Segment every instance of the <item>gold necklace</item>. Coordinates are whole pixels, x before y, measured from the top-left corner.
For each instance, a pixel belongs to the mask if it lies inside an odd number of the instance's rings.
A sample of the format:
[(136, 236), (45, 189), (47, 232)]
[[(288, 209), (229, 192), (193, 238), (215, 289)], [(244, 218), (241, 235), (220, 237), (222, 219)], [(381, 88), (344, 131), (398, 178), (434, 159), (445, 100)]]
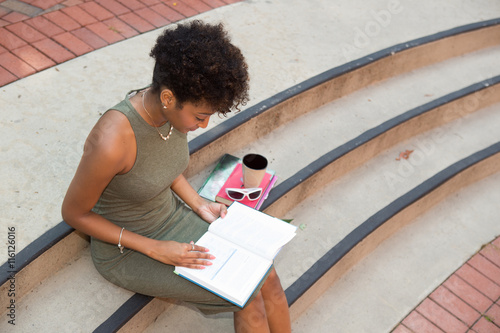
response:
[(142, 104), (145, 111), (153, 123), (153, 124), (159, 135), (164, 141), (167, 141), (170, 137), (172, 133), (173, 129), (173, 125), (170, 126), (170, 130), (168, 135), (166, 136), (163, 135), (159, 130), (156, 124), (148, 111), (145, 106), (145, 95), (149, 89), (146, 89), (142, 94)]

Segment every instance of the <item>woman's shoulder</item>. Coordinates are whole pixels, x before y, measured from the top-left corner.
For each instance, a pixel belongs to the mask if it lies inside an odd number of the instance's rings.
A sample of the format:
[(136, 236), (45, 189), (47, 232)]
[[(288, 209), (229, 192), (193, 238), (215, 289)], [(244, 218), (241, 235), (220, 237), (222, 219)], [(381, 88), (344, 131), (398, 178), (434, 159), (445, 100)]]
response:
[(135, 158), (135, 156), (130, 156), (131, 152), (135, 152), (135, 145), (136, 145), (134, 132), (128, 119), (122, 112), (114, 109), (110, 109), (101, 116), (87, 138), (84, 149), (86, 154), (91, 154), (100, 159), (106, 160), (111, 163), (118, 163), (123, 164), (125, 169)]
[(106, 111), (99, 119), (94, 127), (91, 132), (98, 132), (96, 134), (110, 138), (118, 138), (132, 130), (130, 122), (127, 116), (120, 110), (112, 108)]

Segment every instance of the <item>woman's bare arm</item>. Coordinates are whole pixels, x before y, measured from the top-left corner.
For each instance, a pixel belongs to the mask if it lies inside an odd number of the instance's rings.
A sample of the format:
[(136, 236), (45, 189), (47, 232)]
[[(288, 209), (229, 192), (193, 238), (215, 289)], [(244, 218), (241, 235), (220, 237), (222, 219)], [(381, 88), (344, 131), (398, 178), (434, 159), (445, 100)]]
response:
[[(111, 244), (118, 244), (121, 228), (113, 223), (92, 211), (100, 196), (106, 187), (115, 175), (125, 173), (131, 169), (135, 160), (136, 145), (134, 134), (127, 119), (120, 113), (116, 111), (110, 111), (103, 116), (92, 130), (85, 144), (83, 155), (74, 177), (69, 187), (62, 205), (62, 215), (65, 222), (86, 234)], [(201, 252), (191, 252), (192, 246), (184, 243), (160, 241), (155, 240), (124, 230), (122, 235), (121, 244), (126, 248), (135, 250), (167, 264), (199, 268), (200, 265), (206, 265), (211, 256), (201, 247), (196, 246), (195, 250)]]
[(172, 190), (196, 213), (202, 218), (206, 221), (210, 223), (219, 217), (219, 216), (223, 218), (227, 213), (227, 209), (225, 205), (218, 203), (210, 202), (202, 198), (194, 189), (189, 183), (185, 177), (181, 173), (174, 181), (171, 186)]

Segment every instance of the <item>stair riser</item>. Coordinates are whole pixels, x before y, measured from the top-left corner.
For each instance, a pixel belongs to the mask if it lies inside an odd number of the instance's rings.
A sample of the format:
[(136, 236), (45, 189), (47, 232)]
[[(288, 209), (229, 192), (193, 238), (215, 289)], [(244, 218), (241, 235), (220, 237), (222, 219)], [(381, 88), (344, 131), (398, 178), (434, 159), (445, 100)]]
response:
[[(15, 299), (16, 303), (20, 302), (25, 295), (27, 294), (42, 281), (54, 274), (75, 258), (81, 251), (89, 245), (89, 241), (88, 237), (76, 231), (70, 234), (57, 243), (24, 268), (15, 274)], [(0, 286), (0, 304), (2, 315), (12, 299), (7, 291), (10, 287), (10, 280)]]
[[(286, 100), (271, 107), (264, 107), (258, 111), (256, 116), (228, 131), (211, 143), (192, 153), (192, 162), (185, 175), (189, 177), (216, 161), (224, 153), (234, 151), (290, 121), (333, 100), (371, 84), (411, 70), (469, 52), (500, 43), (500, 25), (486, 28), (456, 35), (398, 52), (352, 70), (343, 69), (343, 73), (303, 91), (288, 90)], [(499, 92), (496, 86), (489, 94), (490, 89), (484, 90), (484, 95), (473, 95), (463, 98), (461, 104), (455, 101), (424, 116), (409, 121), (385, 133), (339, 158), (312, 177), (303, 182), (267, 208), (266, 212), (272, 215), (281, 216), (305, 198), (311, 195), (319, 188), (365, 162), (383, 150), (397, 142), (445, 123), (498, 101)], [(46, 278), (56, 272), (68, 262), (88, 244), (88, 240), (77, 233), (72, 233), (15, 275), (19, 285), (23, 286), (18, 295), (19, 299)], [(10, 284), (8, 280), (0, 288), (0, 304), (8, 305), (7, 290)]]
[[(394, 215), (380, 219), (376, 215), (365, 222), (360, 228), (374, 229), (344, 254), (338, 254), (345, 249), (335, 247), (320, 260), (307, 272), (301, 277), (302, 283), (313, 282), (307, 289), (290, 307), (291, 318), (297, 318), (327, 290), (330, 286), (355, 265), (372, 252), (375, 248), (402, 228), (413, 221), (449, 196), (463, 188), (500, 171), (500, 153), (497, 153), (459, 172), (444, 182), (403, 208), (394, 212)], [(315, 271), (318, 271), (321, 266), (331, 267), (316, 281)], [(332, 256), (335, 252), (342, 257), (334, 263), (326, 262), (328, 255)], [(292, 293), (297, 292), (299, 284), (294, 284), (286, 291)], [(356, 237), (356, 230), (348, 236)]]
[[(330, 182), (343, 176), (355, 168), (359, 167), (378, 154), (401, 142), (419, 134), (441, 126), (500, 101), (500, 83), (469, 94), (438, 107), (425, 112), (384, 131), (372, 139), (361, 144), (366, 139), (364, 134), (345, 145), (345, 149), (335, 149), (331, 154), (334, 158), (319, 171), (306, 178), (302, 178), (302, 182), (285, 193), (279, 191), (284, 184), (280, 184), (271, 195), (278, 197), (275, 201), (271, 199), (272, 203), (268, 207), (264, 203), (263, 210), (270, 215), (283, 218), (287, 212)], [(327, 163), (329, 158), (324, 158)]]
[(206, 136), (211, 141), (203, 143), (203, 138), (195, 138), (197, 148), (191, 155), (190, 164), (185, 174), (188, 178), (199, 172), (205, 167), (216, 162), (223, 154), (233, 152), (253, 141), (268, 134), (274, 129), (323, 105), (370, 85), (401, 74), (448, 59), (485, 48), (500, 44), (500, 24), (490, 27), (462, 33), (422, 44), (418, 46), (414, 46), (409, 43), (404, 46), (394, 47), (394, 50), (403, 49), (397, 52), (381, 51), (376, 60), (369, 56), (362, 60), (368, 59), (368, 63), (363, 65), (361, 61), (355, 61), (318, 76), (315, 80), (310, 80), (296, 86), (245, 111), (238, 123), (238, 116), (233, 117), (232, 124), (222, 124), (208, 132)]

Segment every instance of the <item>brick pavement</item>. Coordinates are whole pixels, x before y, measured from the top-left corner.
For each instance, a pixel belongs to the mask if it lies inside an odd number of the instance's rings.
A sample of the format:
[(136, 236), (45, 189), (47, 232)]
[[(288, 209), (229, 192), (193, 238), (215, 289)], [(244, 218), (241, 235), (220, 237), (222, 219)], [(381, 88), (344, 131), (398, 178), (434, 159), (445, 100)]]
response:
[(491, 243), (485, 246), (453, 274), (441, 285), (435, 290), (403, 320), (392, 333), (430, 333), (434, 332), (441, 333), (500, 333), (500, 236)]
[(235, 0), (109, 0), (0, 0), (0, 87), (76, 57), (122, 40), (225, 5), (242, 1)]

